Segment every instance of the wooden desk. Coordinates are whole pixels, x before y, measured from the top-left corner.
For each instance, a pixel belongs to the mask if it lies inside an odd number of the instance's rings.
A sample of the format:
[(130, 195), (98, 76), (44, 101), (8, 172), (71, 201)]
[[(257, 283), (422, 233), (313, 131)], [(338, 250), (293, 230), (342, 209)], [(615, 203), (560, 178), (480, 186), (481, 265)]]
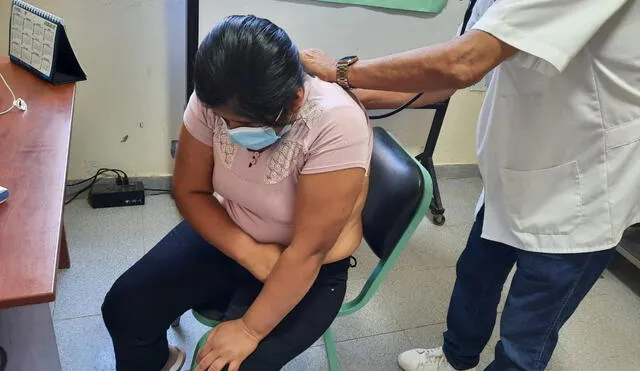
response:
[[(75, 84), (57, 86), (47, 83), (21, 68), (9, 62), (8, 58), (0, 58), (0, 70), (16, 95), (27, 101), (28, 109), (25, 113), (16, 109), (4, 115), (0, 115), (0, 184), (9, 190), (10, 198), (0, 206), (0, 343), (9, 353), (9, 369), (52, 370), (59, 369), (59, 360), (48, 302), (55, 301), (55, 286), (56, 268), (70, 266), (62, 222), (62, 215), (71, 129)], [(0, 109), (10, 106), (13, 98), (0, 80)], [(40, 351), (52, 357), (45, 369), (39, 366)], [(17, 360), (23, 352), (31, 353), (31, 360)]]

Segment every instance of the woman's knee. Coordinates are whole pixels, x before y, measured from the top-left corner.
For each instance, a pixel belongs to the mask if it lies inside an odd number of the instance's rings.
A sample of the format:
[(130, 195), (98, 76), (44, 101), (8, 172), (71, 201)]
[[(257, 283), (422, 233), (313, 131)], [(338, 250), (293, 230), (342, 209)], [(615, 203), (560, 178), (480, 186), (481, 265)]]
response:
[(113, 285), (107, 293), (102, 304), (101, 309), (104, 323), (111, 334), (119, 333), (126, 329), (131, 327), (131, 325), (135, 320), (135, 305), (131, 305), (136, 301), (136, 296), (142, 294), (133, 289), (132, 285), (128, 284), (126, 276), (121, 276)]

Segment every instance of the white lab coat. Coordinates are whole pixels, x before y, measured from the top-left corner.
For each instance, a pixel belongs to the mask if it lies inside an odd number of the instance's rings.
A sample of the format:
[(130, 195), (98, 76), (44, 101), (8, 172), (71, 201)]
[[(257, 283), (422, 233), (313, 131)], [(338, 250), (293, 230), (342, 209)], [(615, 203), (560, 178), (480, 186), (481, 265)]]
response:
[(640, 222), (640, 0), (497, 0), (472, 27), (489, 33), (521, 51), (495, 69), (478, 121), (477, 148), (479, 164), (485, 187), (478, 205), (485, 205), (483, 237), (529, 251), (552, 253), (575, 253), (597, 251), (614, 247), (620, 240), (623, 232), (629, 225)]

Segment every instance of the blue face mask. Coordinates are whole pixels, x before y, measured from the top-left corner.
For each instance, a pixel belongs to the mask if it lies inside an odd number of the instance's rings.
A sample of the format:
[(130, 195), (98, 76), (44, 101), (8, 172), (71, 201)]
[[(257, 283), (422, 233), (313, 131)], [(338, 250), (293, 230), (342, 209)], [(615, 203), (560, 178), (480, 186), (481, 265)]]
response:
[(235, 143), (250, 150), (254, 150), (255, 151), (263, 149), (272, 145), (282, 138), (290, 129), (291, 125), (290, 124), (283, 127), (283, 128), (278, 135), (273, 128), (268, 126), (260, 127), (240, 127), (232, 129), (226, 129), (230, 139)]

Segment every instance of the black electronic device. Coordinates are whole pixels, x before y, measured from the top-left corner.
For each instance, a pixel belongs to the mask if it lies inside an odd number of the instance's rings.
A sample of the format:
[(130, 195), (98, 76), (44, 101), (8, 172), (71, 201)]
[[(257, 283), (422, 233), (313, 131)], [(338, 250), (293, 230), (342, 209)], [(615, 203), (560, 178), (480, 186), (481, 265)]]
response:
[(111, 183), (97, 183), (93, 185), (89, 193), (88, 199), (90, 204), (93, 208), (102, 208), (145, 205), (145, 191), (143, 183), (140, 181), (135, 181), (128, 184), (122, 184), (122, 185)]

